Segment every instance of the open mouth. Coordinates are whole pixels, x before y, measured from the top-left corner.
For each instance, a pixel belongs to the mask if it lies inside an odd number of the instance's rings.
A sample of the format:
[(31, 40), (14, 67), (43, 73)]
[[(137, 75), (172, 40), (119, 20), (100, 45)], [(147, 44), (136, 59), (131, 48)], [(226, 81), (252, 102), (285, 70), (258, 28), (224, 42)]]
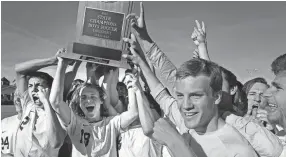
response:
[(94, 106), (90, 106), (86, 107), (86, 108), (88, 112), (92, 112), (94, 110)]
[(39, 99), (39, 97), (38, 97), (34, 95), (33, 94), (32, 98), (34, 102), (38, 101)]
[(257, 106), (256, 104), (252, 106), (252, 109), (256, 108), (257, 110), (258, 106), (258, 104)]

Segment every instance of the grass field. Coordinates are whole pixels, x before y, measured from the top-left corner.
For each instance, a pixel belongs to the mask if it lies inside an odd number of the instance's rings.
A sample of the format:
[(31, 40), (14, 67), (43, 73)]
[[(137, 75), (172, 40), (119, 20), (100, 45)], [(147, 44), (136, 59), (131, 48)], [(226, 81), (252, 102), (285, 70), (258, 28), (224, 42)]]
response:
[(1, 105), (1, 120), (4, 118), (14, 115), (16, 115), (16, 111), (14, 105)]

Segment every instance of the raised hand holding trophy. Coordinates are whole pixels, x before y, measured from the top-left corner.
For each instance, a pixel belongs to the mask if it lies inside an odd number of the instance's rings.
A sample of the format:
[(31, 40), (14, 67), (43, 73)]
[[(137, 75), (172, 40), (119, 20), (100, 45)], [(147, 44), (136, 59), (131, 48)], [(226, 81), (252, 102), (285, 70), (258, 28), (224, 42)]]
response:
[(120, 1), (116, 2), (110, 1), (80, 1), (78, 8), (77, 22), (76, 35), (76, 42), (70, 43), (67, 48), (67, 53), (61, 57), (67, 58), (100, 64), (124, 68), (128, 68), (127, 60), (121, 57), (123, 53), (127, 53), (127, 44), (121, 39), (124, 37), (128, 37), (130, 34), (130, 28), (129, 20), (124, 17), (132, 12), (133, 6), (133, 1)]

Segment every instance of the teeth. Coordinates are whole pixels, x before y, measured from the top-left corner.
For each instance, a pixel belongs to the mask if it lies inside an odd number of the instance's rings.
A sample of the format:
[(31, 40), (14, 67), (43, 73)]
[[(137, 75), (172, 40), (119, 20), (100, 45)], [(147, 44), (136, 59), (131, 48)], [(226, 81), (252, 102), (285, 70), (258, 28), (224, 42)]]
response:
[(274, 104), (269, 104), (270, 107), (278, 107)]
[(185, 113), (186, 116), (192, 116), (196, 114), (197, 113)]

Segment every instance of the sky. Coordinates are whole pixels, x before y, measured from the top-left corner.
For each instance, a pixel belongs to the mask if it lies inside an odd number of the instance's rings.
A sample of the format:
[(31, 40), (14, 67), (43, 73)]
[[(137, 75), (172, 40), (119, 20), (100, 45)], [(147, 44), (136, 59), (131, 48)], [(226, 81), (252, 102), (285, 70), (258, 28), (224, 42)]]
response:
[[(204, 21), (207, 29), (207, 34), (208, 48), (211, 60), (225, 67), (233, 72), (238, 78), (243, 83), (251, 78), (260, 76), (264, 77), (270, 82), (273, 78), (270, 67), (271, 62), (281, 54), (286, 53), (285, 49), (286, 39), (286, 2), (198, 2), (200, 1), (192, 2), (144, 2), (145, 10), (145, 17), (148, 31), (151, 37), (177, 67), (192, 57), (192, 53), (195, 47), (190, 37), (195, 25), (195, 20)], [(21, 62), (33, 59), (50, 57), (54, 55), (59, 48), (66, 46), (68, 42), (75, 41), (76, 22), (78, 2), (58, 2), (54, 1), (46, 2), (8, 2), (1, 2), (1, 75), (12, 81), (15, 77), (14, 65)], [(84, 78), (85, 74), (84, 65), (82, 65), (76, 78)], [(56, 68), (55, 66), (43, 69), (53, 76)], [(135, 12), (139, 12), (139, 2), (135, 2)]]

